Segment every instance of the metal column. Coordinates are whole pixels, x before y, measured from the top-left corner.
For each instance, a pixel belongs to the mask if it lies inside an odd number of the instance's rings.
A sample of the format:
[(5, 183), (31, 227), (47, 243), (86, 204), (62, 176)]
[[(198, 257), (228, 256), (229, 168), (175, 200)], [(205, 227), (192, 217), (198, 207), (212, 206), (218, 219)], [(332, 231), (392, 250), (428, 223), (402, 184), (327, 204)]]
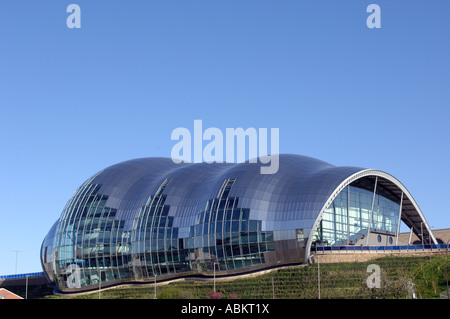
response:
[(373, 211), (374, 203), (376, 195), (377, 184), (378, 176), (376, 176), (374, 190), (372, 202), (371, 213), (370, 211), (369, 222), (367, 235), (366, 242), (366, 246), (368, 246), (369, 238), (369, 237), (371, 226)]
[(349, 222), (349, 218), (350, 198), (350, 193), (349, 189), (350, 185), (348, 183), (347, 188), (347, 245), (349, 245), (349, 226), (350, 226)]
[(400, 229), (401, 217), (402, 209), (403, 197), (403, 193), (402, 191), (401, 197), (399, 213), (397, 232), (396, 239), (396, 245), (398, 244), (398, 240)]

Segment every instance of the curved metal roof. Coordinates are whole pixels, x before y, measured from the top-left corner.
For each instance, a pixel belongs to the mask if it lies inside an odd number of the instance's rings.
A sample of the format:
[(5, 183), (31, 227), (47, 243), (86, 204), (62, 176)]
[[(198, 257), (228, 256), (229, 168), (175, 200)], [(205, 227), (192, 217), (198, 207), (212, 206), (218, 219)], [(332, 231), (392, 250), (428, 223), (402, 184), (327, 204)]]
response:
[[(150, 195), (154, 193), (166, 178), (173, 179), (164, 192), (167, 196), (167, 204), (172, 206), (171, 216), (191, 216), (201, 212), (208, 200), (215, 197), (225, 179), (237, 179), (229, 195), (240, 198), (240, 206), (250, 208), (254, 215), (263, 216), (265, 221), (284, 221), (289, 220), (299, 224), (298, 228), (309, 228), (313, 231), (321, 215), (341, 189), (359, 178), (369, 178), (382, 177), (379, 182), (399, 198), (403, 191), (406, 195), (402, 211), (402, 220), (418, 234), (424, 229), (421, 223), (425, 220), (417, 204), (403, 185), (396, 179), (390, 175), (377, 170), (369, 170), (360, 167), (338, 166), (307, 156), (288, 154), (279, 154), (279, 170), (274, 174), (260, 174), (261, 162), (253, 163), (175, 163), (169, 158), (142, 158), (130, 160), (113, 165), (96, 174), (89, 181), (103, 185), (99, 192), (109, 196), (107, 206), (119, 209), (117, 219), (131, 219), (145, 203)], [(424, 236), (433, 236), (426, 224)]]
[(143, 158), (126, 161), (109, 167), (96, 174), (88, 181), (102, 185), (99, 192), (109, 196), (107, 206), (119, 209), (117, 219), (129, 219), (138, 208), (144, 205), (150, 194), (154, 194), (163, 181), (168, 178), (172, 179), (171, 184), (164, 190), (167, 197), (167, 204), (175, 206), (179, 209), (173, 215), (184, 215), (189, 208), (197, 207), (193, 212), (200, 211), (208, 200), (215, 197), (225, 179), (230, 178), (237, 179), (229, 195), (241, 198), (241, 205), (251, 209), (268, 211), (271, 215), (268, 220), (276, 220), (280, 218), (279, 214), (294, 210), (301, 213), (296, 219), (314, 219), (324, 203), (344, 179), (364, 169), (357, 167), (338, 167), (320, 160), (305, 156), (298, 155), (280, 154), (279, 159), (279, 170), (274, 174), (260, 174), (261, 163), (240, 163), (236, 164), (216, 163), (187, 163), (175, 164), (168, 158)]

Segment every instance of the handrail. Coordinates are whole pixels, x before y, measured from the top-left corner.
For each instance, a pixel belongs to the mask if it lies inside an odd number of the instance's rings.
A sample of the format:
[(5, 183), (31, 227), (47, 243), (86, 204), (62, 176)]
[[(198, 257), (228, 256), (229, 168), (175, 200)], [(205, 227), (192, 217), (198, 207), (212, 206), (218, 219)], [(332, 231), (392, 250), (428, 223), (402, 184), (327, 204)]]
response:
[(10, 275), (0, 275), (0, 280), (9, 279), (22, 279), (28, 277), (37, 277), (44, 276), (44, 273), (42, 272), (35, 272), (31, 273), (18, 274)]
[(411, 250), (444, 249), (450, 249), (450, 244), (426, 244), (422, 245), (402, 245), (380, 246), (350, 246), (346, 245), (342, 246), (319, 246), (312, 248), (312, 251), (318, 252), (339, 251), (392, 251), (392, 250), (396, 251)]

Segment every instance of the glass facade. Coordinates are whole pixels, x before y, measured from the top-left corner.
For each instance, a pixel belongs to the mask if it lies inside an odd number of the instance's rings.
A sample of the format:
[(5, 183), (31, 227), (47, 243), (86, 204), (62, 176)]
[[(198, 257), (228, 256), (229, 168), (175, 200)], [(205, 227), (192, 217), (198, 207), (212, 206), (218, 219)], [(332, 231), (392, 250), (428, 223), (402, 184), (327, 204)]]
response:
[(144, 158), (127, 161), (108, 167), (88, 179), (69, 200), (59, 218), (44, 239), (41, 250), (41, 260), (44, 271), (60, 291), (73, 292), (134, 281), (143, 282), (197, 274), (212, 275), (214, 271), (222, 275), (230, 275), (292, 263), (301, 263), (307, 260), (309, 253), (308, 243), (316, 242), (338, 245), (355, 242), (370, 229), (382, 234), (395, 234), (398, 224), (400, 196), (387, 187), (388, 182), (380, 183), (373, 198), (374, 178), (360, 178), (340, 191), (318, 221), (323, 207), (344, 181), (365, 169), (355, 167), (338, 167), (313, 158), (297, 155), (280, 155), (278, 173), (270, 175), (260, 174), (260, 163), (227, 164), (223, 163), (176, 164), (166, 158)]
[(395, 235), (397, 231), (399, 220), (400, 202), (387, 198), (380, 194), (384, 190), (378, 186), (378, 190), (374, 195), (374, 191), (350, 185), (344, 188), (337, 196), (325, 212), (314, 235), (314, 240), (317, 244), (329, 246), (351, 245), (366, 237), (369, 231), (374, 232), (379, 232), (390, 235)]
[(124, 221), (115, 219), (117, 210), (106, 205), (108, 196), (97, 193), (102, 185), (89, 183), (82, 187), (67, 205), (59, 221), (54, 238), (54, 255), (55, 277), (62, 288), (74, 288), (98, 284), (100, 280), (99, 276), (102, 276), (102, 281), (108, 281), (128, 277), (129, 273), (127, 265), (129, 256), (126, 238), (127, 234), (123, 231)]
[(235, 181), (234, 179), (227, 179), (220, 190), (217, 198), (208, 201), (206, 205), (206, 209), (200, 213), (197, 217), (194, 225), (190, 227), (190, 235), (186, 245), (188, 255), (200, 256), (196, 260), (195, 266), (200, 270), (204, 269), (213, 270), (214, 266), (218, 270), (229, 270), (252, 266), (264, 263), (264, 252), (270, 251), (274, 251), (273, 232), (269, 231), (262, 231), (262, 220), (255, 220), (250, 218), (250, 209), (246, 208), (239, 208), (239, 197), (230, 197), (229, 193)]

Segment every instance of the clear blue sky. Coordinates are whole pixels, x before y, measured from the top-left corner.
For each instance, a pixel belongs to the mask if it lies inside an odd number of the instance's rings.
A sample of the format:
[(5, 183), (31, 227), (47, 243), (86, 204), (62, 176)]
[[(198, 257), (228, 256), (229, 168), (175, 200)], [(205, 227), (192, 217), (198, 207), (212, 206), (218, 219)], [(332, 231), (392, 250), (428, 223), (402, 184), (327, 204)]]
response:
[[(193, 119), (202, 119), (204, 127), (233, 128), (280, 128), (280, 152), (309, 155), (337, 165), (358, 166), (386, 171), (398, 178), (411, 192), (434, 229), (450, 227), (448, 204), (450, 172), (448, 168), (450, 153), (450, 1), (351, 0), (341, 1), (192, 0), (128, 1), (47, 0), (43, 1), (1, 0), (0, 11), (0, 275), (15, 273), (15, 250), (19, 250), (17, 273), (40, 271), (39, 250), (43, 239), (74, 191), (90, 176), (109, 165), (137, 157), (169, 156), (175, 142), (170, 139), (171, 131), (178, 127), (193, 129)], [(67, 7), (71, 2), (81, 6), (81, 30), (66, 27)], [(381, 6), (381, 29), (368, 29), (366, 8), (371, 2)]]

